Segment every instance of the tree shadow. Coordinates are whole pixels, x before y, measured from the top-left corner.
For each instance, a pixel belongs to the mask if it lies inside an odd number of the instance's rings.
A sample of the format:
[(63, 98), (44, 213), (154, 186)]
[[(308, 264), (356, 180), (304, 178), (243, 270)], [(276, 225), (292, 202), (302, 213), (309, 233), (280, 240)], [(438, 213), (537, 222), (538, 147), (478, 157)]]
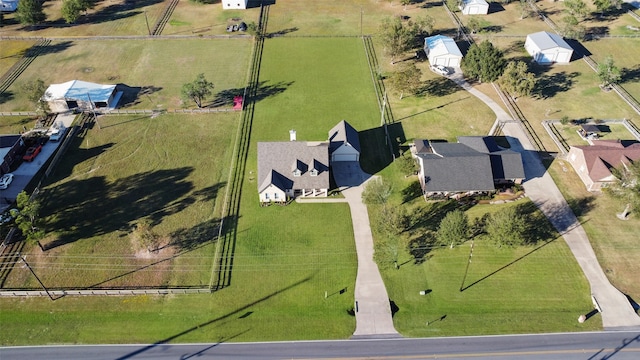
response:
[(503, 54), (508, 55), (512, 53), (520, 54), (524, 48), (525, 42), (524, 40), (518, 40), (511, 42), (507, 47), (503, 49)]
[(84, 179), (74, 179), (45, 190), (43, 214), (47, 217), (47, 227), (59, 232), (59, 238), (44, 246), (49, 249), (74, 242), (78, 240), (103, 235), (115, 231), (130, 228), (131, 224), (141, 218), (149, 217), (153, 224), (158, 224), (164, 217), (179, 212), (194, 202), (193, 184), (186, 180), (193, 170), (191, 167), (144, 172), (110, 182), (103, 176)]
[(457, 209), (463, 210), (469, 206), (457, 202), (454, 200), (447, 200), (445, 201), (434, 201), (426, 203), (426, 205), (415, 210), (415, 216), (417, 220), (412, 228), (413, 229), (424, 229), (436, 232), (439, 225), (442, 220), (448, 213)]
[(200, 330), (205, 327), (220, 321), (227, 319), (240, 313), (254, 306), (307, 282), (313, 278), (313, 274), (279, 290), (275, 291), (256, 300), (246, 304), (233, 311), (229, 312), (226, 314), (205, 322), (200, 323), (192, 327), (181, 332), (141, 348), (118, 358), (115, 360), (123, 360), (133, 358), (166, 343), (172, 342), (178, 338), (188, 334), (194, 331)]
[[(142, 9), (162, 2), (165, 0), (127, 0), (120, 3), (116, 3), (105, 7), (95, 12), (86, 15), (79, 18), (78, 24), (89, 23), (93, 24), (102, 23), (132, 17), (146, 12), (143, 10), (135, 10), (138, 9)], [(152, 19), (148, 19), (150, 24), (155, 23)]]
[(498, 33), (502, 31), (503, 30), (503, 26), (499, 25), (487, 25), (489, 26), (485, 26), (480, 29), (479, 33), (483, 34)]
[[(277, 83), (267, 85), (267, 81), (262, 81), (257, 84), (255, 92), (251, 100), (257, 102), (269, 97), (271, 97), (282, 93), (295, 82), (285, 82), (281, 81)], [(234, 106), (234, 96), (243, 95), (245, 91), (245, 88), (224, 89), (217, 93), (215, 97), (208, 107), (213, 107)]]
[(440, 97), (452, 94), (457, 92), (462, 89), (452, 81), (446, 78), (442, 77), (438, 77), (424, 82), (422, 87), (415, 94), (419, 96), (424, 96), (426, 95), (434, 97)]
[(568, 199), (567, 202), (569, 206), (575, 215), (579, 218), (586, 216), (589, 212), (595, 208), (595, 196), (587, 196), (582, 198), (572, 199)]
[(125, 84), (120, 83), (116, 85), (116, 91), (121, 91), (122, 95), (117, 107), (124, 108), (136, 105), (141, 103), (141, 97), (151, 95), (164, 89), (161, 87), (157, 87), (152, 85), (148, 85), (139, 87), (135, 87), (129, 86)]
[(610, 30), (608, 26), (594, 26), (586, 29), (585, 36), (587, 38), (596, 39), (601, 36), (604, 36), (609, 35)]
[(172, 241), (171, 245), (179, 248), (185, 251), (196, 249), (201, 245), (213, 240), (217, 237), (220, 224), (220, 219), (211, 219), (190, 228), (179, 229), (171, 234)]
[(428, 254), (433, 250), (436, 242), (435, 233), (432, 231), (426, 231), (411, 239), (407, 244), (407, 250), (412, 257), (415, 265), (419, 265), (423, 263), (428, 260), (432, 256)]
[(300, 29), (296, 27), (292, 27), (292, 28), (283, 29), (273, 32), (265, 34), (265, 37), (269, 38), (283, 36), (285, 35), (299, 30)]
[(635, 82), (636, 82), (640, 81), (640, 65), (635, 65), (635, 67), (631, 68), (625, 68), (621, 69), (621, 78), (620, 83)]
[(420, 7), (424, 9), (427, 9), (435, 7), (442, 6), (443, 5), (442, 1), (425, 1)]
[(403, 204), (408, 202), (421, 196), (422, 196), (422, 190), (420, 182), (417, 180), (411, 182), (408, 186), (404, 188), (401, 192), (403, 203)]
[(2, 104), (10, 101), (14, 99), (14, 96), (13, 92), (9, 91), (5, 91), (0, 93), (0, 104)]
[(524, 241), (524, 245), (534, 245), (542, 241), (547, 241), (556, 237), (557, 233), (551, 224), (542, 212), (538, 210), (535, 204), (531, 202), (527, 202), (517, 206), (516, 211), (527, 219), (526, 228), (523, 235)]
[(63, 42), (54, 43), (47, 45), (35, 45), (30, 48), (25, 52), (25, 56), (35, 56), (51, 54), (59, 53), (64, 51), (68, 49), (75, 44), (71, 41), (61, 41)]
[(557, 93), (569, 91), (573, 85), (574, 79), (581, 74), (578, 72), (574, 72), (568, 73), (562, 70), (562, 72), (541, 76), (537, 73), (538, 80), (533, 91), (534, 96), (540, 99), (546, 99), (554, 97)]

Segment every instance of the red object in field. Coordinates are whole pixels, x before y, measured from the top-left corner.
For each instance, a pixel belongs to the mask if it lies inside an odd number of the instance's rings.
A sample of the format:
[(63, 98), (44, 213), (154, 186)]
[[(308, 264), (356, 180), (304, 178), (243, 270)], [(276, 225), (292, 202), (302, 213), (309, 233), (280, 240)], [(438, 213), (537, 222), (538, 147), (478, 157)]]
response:
[(234, 104), (233, 108), (236, 110), (241, 110), (243, 106), (243, 96), (242, 96), (239, 95), (234, 97)]

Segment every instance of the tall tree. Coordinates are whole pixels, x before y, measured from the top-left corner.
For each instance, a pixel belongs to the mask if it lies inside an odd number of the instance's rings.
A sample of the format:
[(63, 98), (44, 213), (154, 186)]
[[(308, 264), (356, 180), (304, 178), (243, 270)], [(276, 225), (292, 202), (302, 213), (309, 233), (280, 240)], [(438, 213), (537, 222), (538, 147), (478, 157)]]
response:
[(583, 0), (565, 0), (564, 2), (565, 10), (571, 15), (583, 21), (589, 14), (589, 10), (586, 4)]
[(467, 54), (462, 61), (462, 69), (467, 76), (474, 78), (481, 82), (488, 82), (495, 81), (501, 75), (506, 62), (502, 52), (498, 49), (494, 47), (492, 43), (486, 40), (479, 45), (475, 44), (471, 45)]
[(89, 9), (93, 7), (93, 1), (89, 0), (63, 0), (61, 12), (63, 17), (67, 23), (75, 23), (80, 16), (81, 12), (85, 12)]
[(509, 93), (515, 96), (526, 96), (530, 95), (536, 84), (536, 79), (534, 74), (528, 71), (528, 67), (527, 64), (521, 61), (510, 61), (505, 68), (503, 73), (497, 82)]
[(396, 71), (392, 73), (389, 79), (394, 89), (400, 93), (400, 99), (402, 99), (404, 94), (416, 94), (422, 86), (421, 78), (422, 74), (421, 70), (412, 63), (410, 64), (404, 65)]
[(40, 202), (36, 199), (30, 199), (29, 195), (24, 191), (21, 191), (18, 195), (16, 200), (19, 213), (15, 221), (22, 233), (29, 242), (37, 243), (42, 250), (43, 248), (39, 241), (43, 238), (45, 234), (44, 230), (39, 228), (39, 213), (41, 206)]
[(603, 188), (603, 192), (615, 198), (622, 200), (625, 204), (625, 208), (622, 213), (618, 214), (619, 219), (626, 220), (631, 211), (636, 211), (640, 206), (640, 160), (628, 163), (616, 168), (612, 172), (617, 180)]
[(417, 174), (420, 168), (417, 160), (411, 155), (407, 156), (402, 156), (396, 158), (396, 162), (401, 172), (406, 176), (411, 176)]
[(580, 21), (576, 17), (572, 15), (568, 15), (562, 18), (562, 23), (559, 30), (560, 34), (561, 35), (566, 38), (572, 39), (581, 40), (585, 38), (586, 30), (584, 26), (580, 25)]
[(43, 5), (41, 0), (19, 0), (16, 12), (16, 17), (21, 24), (26, 25), (35, 25), (42, 22), (47, 18), (43, 11)]
[(490, 239), (499, 245), (512, 246), (521, 245), (525, 243), (525, 234), (527, 226), (526, 220), (516, 207), (511, 206), (500, 210), (490, 215), (486, 221), (486, 232)]
[(613, 58), (609, 54), (602, 62), (598, 64), (597, 73), (603, 87), (607, 87), (612, 84), (620, 81), (621, 77), (621, 73), (618, 67), (615, 66)]
[(391, 185), (387, 183), (381, 178), (376, 178), (369, 181), (366, 185), (362, 194), (362, 199), (365, 204), (385, 204), (391, 194), (392, 189)]
[(467, 215), (463, 212), (459, 210), (455, 210), (448, 213), (441, 221), (438, 228), (436, 238), (438, 243), (442, 245), (448, 245), (452, 248), (465, 242), (469, 236), (469, 224)]
[(42, 79), (38, 78), (38, 79), (24, 83), (21, 87), (23, 92), (26, 94), (28, 100), (32, 102), (37, 112), (46, 115), (50, 110), (47, 102), (43, 100), (47, 87)]
[(425, 37), (431, 34), (434, 28), (435, 23), (435, 19), (427, 14), (423, 16), (417, 16), (414, 20), (410, 21), (411, 31), (413, 36), (419, 40), (419, 44), (417, 45), (422, 45), (422, 41), (423, 41)]
[(184, 84), (182, 88), (182, 95), (185, 100), (193, 100), (199, 108), (202, 108), (202, 104), (205, 98), (211, 95), (214, 85), (213, 83), (206, 80), (203, 73), (199, 73), (193, 82)]
[(414, 36), (409, 26), (405, 26), (402, 22), (399, 17), (395, 17), (391, 18), (386, 18), (381, 22), (380, 29), (380, 36), (383, 43), (384, 49), (387, 54), (392, 57), (392, 61), (398, 56), (409, 49), (413, 45)]
[(481, 30), (482, 30), (482, 23), (479, 17), (477, 16), (470, 16), (466, 26), (473, 35)]

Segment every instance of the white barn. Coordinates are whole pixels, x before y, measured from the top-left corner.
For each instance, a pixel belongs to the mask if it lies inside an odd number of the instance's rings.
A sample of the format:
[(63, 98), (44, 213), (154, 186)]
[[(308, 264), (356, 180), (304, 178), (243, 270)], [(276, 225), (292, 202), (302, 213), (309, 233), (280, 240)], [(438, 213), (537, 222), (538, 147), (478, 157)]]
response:
[(528, 52), (538, 64), (551, 64), (555, 63), (566, 64), (570, 62), (574, 50), (571, 47), (561, 36), (543, 31), (539, 32), (528, 35), (525, 42), (525, 48)]
[(17, 10), (18, 2), (18, 0), (0, 0), (0, 12), (13, 12)]
[(344, 120), (342, 120), (333, 128), (329, 132), (329, 150), (331, 162), (345, 162), (343, 161), (355, 162), (359, 161), (359, 158), (361, 150), (358, 132), (349, 123)]
[(461, 63), (463, 55), (453, 39), (442, 35), (437, 35), (425, 38), (425, 43), (424, 50), (431, 65), (441, 65), (451, 67), (459, 67)]
[(73, 80), (60, 84), (51, 84), (47, 89), (42, 99), (47, 102), (51, 111), (55, 113), (64, 112), (75, 109), (86, 110), (104, 109), (114, 109), (122, 93), (116, 93), (116, 85), (104, 85), (77, 80)]
[(247, 5), (249, 0), (222, 0), (221, 3), (222, 1), (223, 10), (234, 9), (247, 9)]
[(483, 0), (463, 0), (459, 7), (462, 12), (462, 14), (467, 15), (471, 15), (488, 14), (489, 9), (489, 5), (487, 1)]

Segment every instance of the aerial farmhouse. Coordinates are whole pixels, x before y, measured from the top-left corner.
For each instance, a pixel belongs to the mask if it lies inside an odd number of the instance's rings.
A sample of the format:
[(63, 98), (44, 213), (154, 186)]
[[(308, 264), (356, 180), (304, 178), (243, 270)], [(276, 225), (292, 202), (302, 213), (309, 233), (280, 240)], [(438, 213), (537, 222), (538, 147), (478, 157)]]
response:
[(640, 143), (634, 142), (615, 140), (590, 140), (593, 145), (579, 146), (571, 146), (567, 158), (578, 175), (586, 187), (588, 191), (596, 192), (601, 191), (602, 187), (611, 182), (616, 180), (614, 175), (611, 169), (623, 166), (631, 162), (640, 161)]
[(77, 80), (73, 80), (59, 84), (51, 84), (46, 90), (42, 99), (48, 103), (51, 112), (55, 113), (59, 113), (77, 109), (82, 110), (110, 109), (115, 108), (122, 94), (116, 91), (116, 85), (105, 85)]

